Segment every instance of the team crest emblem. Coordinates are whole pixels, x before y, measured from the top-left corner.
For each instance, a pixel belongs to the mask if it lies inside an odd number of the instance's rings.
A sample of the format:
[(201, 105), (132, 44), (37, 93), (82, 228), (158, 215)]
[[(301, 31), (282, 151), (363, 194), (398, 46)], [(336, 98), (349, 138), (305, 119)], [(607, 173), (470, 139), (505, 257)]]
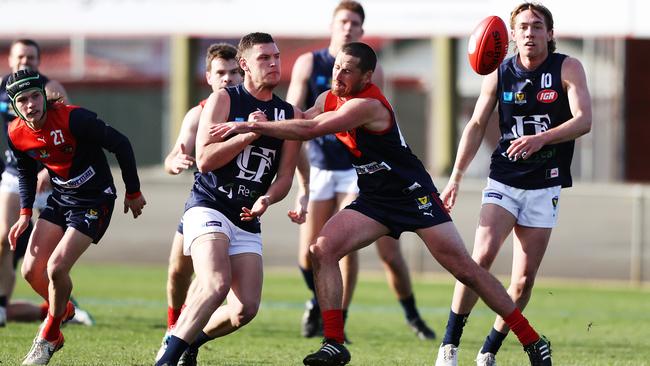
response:
[(516, 92), (515, 95), (515, 104), (525, 104), (526, 102), (526, 96), (524, 92)]
[(44, 159), (48, 158), (50, 155), (47, 150), (43, 149), (40, 149), (39, 152), (39, 158)]
[(425, 210), (431, 207), (432, 205), (431, 201), (429, 196), (424, 196), (416, 199), (416, 200), (418, 203), (418, 209), (423, 210)]
[(89, 219), (91, 220), (95, 220), (98, 219), (98, 210), (94, 209), (88, 209), (85, 215), (84, 216)]

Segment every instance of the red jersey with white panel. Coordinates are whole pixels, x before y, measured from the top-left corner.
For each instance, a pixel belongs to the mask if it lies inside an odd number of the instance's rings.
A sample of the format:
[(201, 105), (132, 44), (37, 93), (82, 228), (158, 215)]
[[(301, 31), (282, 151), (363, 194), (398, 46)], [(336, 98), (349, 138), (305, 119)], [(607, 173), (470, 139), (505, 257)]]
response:
[(370, 131), (362, 127), (336, 134), (337, 138), (347, 147), (352, 156), (352, 162), (358, 176), (358, 184), (360, 191), (360, 196), (365, 196), (377, 198), (420, 196), (437, 192), (432, 180), (420, 160), (414, 155), (401, 134), (392, 107), (376, 85), (371, 84), (359, 93), (343, 100), (330, 92), (326, 96), (324, 111), (336, 111), (348, 100), (356, 98), (370, 98), (378, 100), (391, 114), (391, 124), (385, 131)]
[(52, 198), (60, 205), (66, 207), (83, 207), (108, 197), (116, 198), (116, 191), (110, 169), (103, 148), (114, 154), (120, 166), (127, 194), (135, 194), (141, 190), (133, 150), (128, 138), (98, 118), (96, 114), (80, 107), (55, 103), (48, 106), (45, 123), (40, 130), (32, 130), (23, 119), (17, 118), (8, 126), (9, 145), (18, 160), (19, 184), (22, 208), (31, 209), (34, 202), (38, 161), (48, 169), (53, 187)]

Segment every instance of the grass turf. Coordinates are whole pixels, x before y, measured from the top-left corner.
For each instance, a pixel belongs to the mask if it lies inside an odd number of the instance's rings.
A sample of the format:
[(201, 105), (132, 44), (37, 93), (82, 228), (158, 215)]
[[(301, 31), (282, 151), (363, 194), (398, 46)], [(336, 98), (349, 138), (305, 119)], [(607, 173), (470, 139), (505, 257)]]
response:
[[(166, 313), (165, 290), (166, 271), (165, 267), (96, 265), (80, 264), (73, 270), (74, 292), (80, 303), (94, 315), (98, 325), (92, 327), (68, 326), (64, 328), (66, 346), (54, 355), (50, 365), (151, 365), (164, 331)], [(605, 365), (609, 366), (650, 365), (650, 320), (648, 305), (650, 291), (616, 284), (603, 285), (539, 281), (529, 307), (525, 312), (532, 324), (551, 340), (555, 365)], [(351, 365), (433, 365), (448, 314), (453, 285), (451, 277), (414, 278), (414, 288), (419, 309), (423, 317), (438, 333), (438, 341), (419, 341), (406, 326), (401, 309), (382, 276), (362, 272), (345, 330), (353, 343), (348, 347), (352, 355)], [(203, 365), (301, 365), (303, 356), (319, 348), (319, 339), (305, 339), (299, 336), (300, 319), (308, 293), (298, 272), (271, 269), (266, 272), (262, 303), (258, 316), (250, 324), (234, 334), (212, 341), (200, 349), (199, 363)], [(29, 349), (38, 324), (10, 322), (6, 328), (0, 328), (0, 366), (18, 364)], [(483, 304), (479, 302), (466, 326), (459, 355), (460, 365), (471, 365), (493, 322), (494, 314)], [(498, 356), (499, 366), (528, 364), (527, 358), (514, 336), (508, 336)], [(38, 300), (32, 290), (20, 279), (13, 298)]]

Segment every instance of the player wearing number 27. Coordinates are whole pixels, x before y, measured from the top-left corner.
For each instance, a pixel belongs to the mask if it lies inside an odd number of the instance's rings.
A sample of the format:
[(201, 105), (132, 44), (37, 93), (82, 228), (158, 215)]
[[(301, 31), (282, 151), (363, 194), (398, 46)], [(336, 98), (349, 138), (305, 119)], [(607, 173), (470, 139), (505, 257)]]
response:
[[(456, 201), (463, 173), (472, 161), (484, 137), (489, 117), (497, 104), (499, 115), (500, 140), (492, 156), (487, 187), (484, 189), (478, 227), (475, 235), (473, 258), (483, 268), (489, 269), (505, 239), (513, 232), (513, 255), (511, 281), (508, 292), (519, 308), (524, 309), (530, 299), (535, 278), (557, 220), (560, 189), (572, 185), (570, 169), (575, 139), (591, 130), (591, 104), (584, 69), (577, 59), (555, 52), (552, 13), (545, 7), (536, 3), (521, 3), (511, 13), (510, 22), (511, 34), (516, 46), (516, 54), (503, 62), (498, 69), (484, 78), (474, 113), (463, 131), (450, 181), (441, 194), (441, 199), (448, 210), (452, 209)], [(440, 349), (436, 365), (456, 365), (458, 347), (465, 322), (479, 296), (462, 283), (457, 281), (445, 336)], [(496, 354), (509, 329), (502, 318), (498, 316), (491, 331), (477, 357), (477, 365), (494, 365)]]

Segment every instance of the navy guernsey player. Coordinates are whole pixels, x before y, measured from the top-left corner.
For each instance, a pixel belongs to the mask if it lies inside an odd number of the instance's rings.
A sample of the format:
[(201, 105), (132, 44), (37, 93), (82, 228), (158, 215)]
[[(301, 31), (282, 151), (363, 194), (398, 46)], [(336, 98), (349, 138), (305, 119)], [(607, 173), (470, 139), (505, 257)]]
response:
[[(474, 258), (484, 268), (489, 269), (508, 235), (513, 232), (513, 255), (511, 281), (509, 292), (517, 305), (523, 310), (531, 296), (536, 274), (549, 242), (551, 232), (557, 221), (561, 188), (572, 186), (570, 169), (575, 139), (591, 130), (591, 104), (584, 70), (579, 60), (555, 52), (552, 14), (546, 7), (535, 3), (521, 3), (511, 12), (510, 27), (517, 51), (515, 55), (505, 60), (496, 71), (484, 78), (480, 95), (471, 118), (463, 132), (450, 181), (441, 194), (441, 198), (447, 208), (451, 209), (455, 203), (463, 173), (472, 161), (484, 137), (490, 115), (498, 103), (500, 140), (492, 156), (487, 186), (484, 190), (478, 228), (475, 235)], [(465, 322), (477, 300), (476, 294), (458, 281), (454, 293), (446, 333), (439, 351), (436, 366), (456, 365), (458, 348)], [(477, 365), (493, 365), (496, 361), (496, 354), (510, 329), (499, 315), (477, 356)]]
[[(315, 294), (313, 272), (309, 255), (309, 245), (314, 242), (318, 233), (326, 221), (337, 211), (345, 207), (356, 198), (358, 191), (356, 174), (345, 146), (332, 133), (324, 136), (319, 136), (307, 142), (307, 149), (309, 165), (305, 168), (301, 165), (299, 171), (299, 181), (309, 181), (309, 204), (306, 222), (300, 226), (299, 266), (308, 287), (313, 293), (313, 297), (306, 302), (306, 308), (303, 316), (301, 334), (306, 337), (312, 337), (318, 335), (322, 329), (320, 310)], [(297, 60), (292, 73), (292, 78), (287, 95), (287, 101), (297, 106), (308, 108), (314, 105), (317, 97), (331, 87), (332, 70), (335, 62), (334, 57), (345, 43), (359, 40), (363, 34), (363, 25), (365, 14), (362, 5), (355, 1), (344, 0), (334, 9), (331, 27), (331, 39), (328, 47), (301, 55)], [(399, 241), (390, 237), (382, 237), (376, 243), (377, 250), (386, 270), (389, 284), (403, 308), (407, 324), (421, 340), (435, 339), (435, 333), (427, 325), (418, 312), (411, 284), (409, 270), (401, 251)], [(357, 251), (341, 259), (344, 286), (343, 305), (345, 318), (353, 295), (359, 268)], [(383, 83), (383, 74), (378, 66), (373, 75), (373, 82), (380, 87)], [(300, 210), (303, 195), (298, 194), (299, 200), (296, 211)], [(302, 176), (309, 174), (309, 179)], [(308, 173), (301, 172), (308, 169)], [(306, 193), (303, 188), (301, 193)]]
[(346, 144), (359, 178), (360, 195), (352, 204), (335, 214), (322, 229), (315, 243), (310, 248), (315, 270), (316, 287), (323, 320), (325, 339), (320, 350), (307, 356), (302, 362), (306, 365), (342, 365), (348, 363), (351, 357), (344, 345), (343, 318), (341, 306), (342, 290), (341, 276), (338, 260), (351, 251), (360, 249), (383, 235), (399, 236), (402, 231), (413, 231), (418, 235), (438, 262), (460, 280), (471, 285), (491, 308), (503, 316), (513, 331), (530, 352), (537, 355), (538, 346), (547, 346), (517, 308), (499, 281), (475, 263), (469, 255), (453, 223), (438, 198), (435, 186), (418, 158), (412, 154), (400, 132), (392, 109), (377, 87), (371, 83), (372, 72), (376, 64), (376, 56), (371, 47), (359, 42), (345, 44), (336, 57), (331, 91), (321, 95), (312, 110), (305, 113), (322, 112), (315, 119), (286, 121), (273, 124), (257, 123), (231, 123), (213, 128), (211, 133), (222, 138), (234, 133), (255, 133), (282, 138), (305, 140), (329, 133), (337, 133), (337, 137)]
[(72, 284), (69, 273), (73, 265), (92, 243), (98, 243), (108, 227), (116, 197), (116, 189), (103, 149), (114, 153), (121, 169), (126, 189), (124, 212), (132, 211), (134, 218), (140, 215), (146, 202), (141, 194), (135, 159), (130, 142), (126, 137), (99, 119), (95, 113), (79, 107), (47, 102), (43, 81), (38, 73), (30, 70), (19, 70), (8, 79), (6, 88), (17, 117), (8, 128), (9, 145), (17, 160), (21, 203), (20, 216), (9, 232), (10, 245), (15, 248), (17, 239), (29, 224), (35, 197), (38, 162), (47, 168), (54, 188), (35, 225), (23, 263), (22, 272), (26, 280), (37, 293), (49, 303), (47, 318), (38, 331), (31, 348), (22, 365), (46, 365), (55, 351), (63, 346), (64, 339), (60, 329), (61, 323), (74, 315), (74, 306), (69, 300)]
[(233, 137), (226, 140), (210, 137), (209, 127), (231, 121), (244, 121), (248, 119), (270, 124), (283, 119), (302, 115), (293, 106), (274, 95), (272, 90), (279, 84), (281, 67), (279, 51), (272, 37), (264, 33), (252, 33), (243, 37), (239, 44), (239, 63), (245, 74), (243, 84), (218, 91), (209, 97), (200, 118), (196, 143), (196, 161), (199, 170), (183, 217), (185, 254), (191, 255), (196, 274), (197, 290), (190, 294), (162, 357), (157, 361), (156, 365), (176, 365), (183, 354), (196, 353), (198, 348), (207, 341), (236, 331), (254, 318), (259, 308), (262, 285), (262, 251), (261, 230), (259, 218), (269, 206), (285, 197), (291, 186), (301, 143), (263, 136), (253, 133)]

